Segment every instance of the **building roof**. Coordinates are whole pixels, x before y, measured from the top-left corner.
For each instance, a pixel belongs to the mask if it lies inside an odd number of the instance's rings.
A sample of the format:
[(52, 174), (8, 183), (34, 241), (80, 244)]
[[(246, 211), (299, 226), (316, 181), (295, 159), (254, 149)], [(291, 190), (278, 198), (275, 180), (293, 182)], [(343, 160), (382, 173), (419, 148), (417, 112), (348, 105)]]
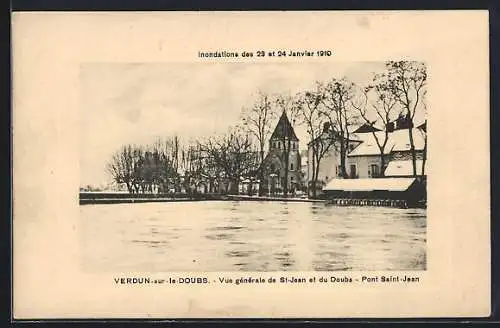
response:
[(381, 130), (376, 127), (372, 125), (366, 124), (366, 123), (359, 126), (355, 131), (354, 129), (353, 133), (367, 133), (381, 131)]
[[(395, 151), (406, 151), (410, 150), (410, 143), (409, 138), (408, 129), (403, 129), (401, 130), (397, 130), (391, 133), (390, 137), (394, 146), (392, 150)], [(425, 142), (423, 132), (419, 129), (413, 127), (412, 132), (415, 148), (417, 150), (423, 150)]]
[(406, 191), (411, 185), (415, 180), (415, 178), (381, 178), (373, 179), (370, 178), (366, 179), (333, 179), (329, 181), (323, 189), (323, 191), (373, 191), (377, 190), (390, 191)]
[(271, 139), (281, 139), (285, 138), (289, 139), (293, 141), (299, 141), (291, 124), (285, 112), (284, 110), (271, 136)]
[[(372, 133), (358, 133), (354, 135), (361, 143), (348, 154), (348, 156), (366, 156), (379, 155), (380, 153), (376, 140)], [(389, 133), (387, 143), (384, 149), (384, 153), (388, 155), (392, 152), (397, 151), (410, 151), (410, 146), (409, 137), (407, 128), (402, 130), (397, 130)], [(420, 129), (414, 128), (412, 132), (415, 148), (417, 150), (423, 150), (425, 142), (423, 133)], [(375, 132), (378, 137), (380, 142), (384, 142), (385, 134), (384, 130), (379, 132)]]
[[(361, 142), (361, 143), (348, 154), (348, 156), (363, 156), (378, 155), (380, 154), (380, 150), (378, 146), (375, 138), (372, 133), (364, 133), (360, 134), (357, 134), (357, 136)], [(393, 143), (391, 141), (390, 134), (389, 139), (384, 149), (384, 154), (389, 155), (393, 147)], [(379, 139), (379, 142), (383, 143), (385, 136), (385, 132), (381, 131), (375, 133)]]
[[(413, 175), (413, 165), (411, 160), (402, 160), (400, 161), (390, 161), (387, 166), (384, 172), (384, 176), (409, 176)], [(416, 160), (416, 164), (417, 174), (419, 174), (422, 172), (422, 168), (423, 160)]]

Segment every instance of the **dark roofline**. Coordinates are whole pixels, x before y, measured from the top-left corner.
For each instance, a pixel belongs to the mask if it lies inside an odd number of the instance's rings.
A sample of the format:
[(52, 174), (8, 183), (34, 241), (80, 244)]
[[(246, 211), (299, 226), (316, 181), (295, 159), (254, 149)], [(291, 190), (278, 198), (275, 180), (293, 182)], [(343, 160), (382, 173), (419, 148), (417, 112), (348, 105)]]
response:
[(383, 131), (374, 126), (364, 123), (351, 133), (367, 133)]
[[(299, 141), (291, 124), (287, 116), (285, 111), (283, 111), (282, 115), (281, 115), (271, 136), (270, 139), (282, 139), (283, 137), (287, 138), (287, 137), (292, 141)], [(282, 130), (286, 130), (287, 134), (288, 135), (284, 135), (285, 133), (286, 132)]]

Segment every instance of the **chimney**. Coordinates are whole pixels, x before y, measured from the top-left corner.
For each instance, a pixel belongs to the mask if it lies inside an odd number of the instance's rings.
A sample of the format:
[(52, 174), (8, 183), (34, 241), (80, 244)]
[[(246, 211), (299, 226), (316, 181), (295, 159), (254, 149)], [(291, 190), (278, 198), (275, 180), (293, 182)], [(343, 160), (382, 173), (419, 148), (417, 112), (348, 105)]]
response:
[(329, 122), (325, 122), (323, 125), (323, 133), (327, 133), (328, 132), (330, 128), (330, 124)]

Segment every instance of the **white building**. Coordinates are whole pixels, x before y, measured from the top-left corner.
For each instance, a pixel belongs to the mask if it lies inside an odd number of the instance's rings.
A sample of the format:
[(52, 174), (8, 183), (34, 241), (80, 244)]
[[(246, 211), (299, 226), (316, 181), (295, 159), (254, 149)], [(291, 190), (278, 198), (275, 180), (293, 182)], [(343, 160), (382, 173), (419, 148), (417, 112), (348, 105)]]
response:
[[(385, 131), (373, 131), (365, 125), (363, 125), (352, 132), (349, 138), (349, 149), (345, 158), (346, 172), (349, 179), (366, 179), (382, 177), (382, 171), (385, 177), (396, 177), (413, 176), (413, 169), (409, 138), (409, 134), (407, 129), (400, 129), (388, 133), (388, 139), (384, 149), (384, 165), (382, 165), (381, 155), (380, 149), (377, 144), (376, 136), (381, 144), (385, 141)], [(320, 189), (333, 179), (341, 179), (341, 159), (339, 145), (330, 147), (332, 148), (324, 156), (320, 162), (318, 176), (317, 190)], [(425, 142), (425, 135), (426, 125), (425, 123), (412, 130), (417, 160), (416, 163), (417, 175), (422, 175), (424, 163)], [(311, 189), (312, 177), (313, 153), (311, 144), (308, 145), (307, 170), (306, 180)]]
[[(347, 154), (347, 170), (350, 178), (379, 178), (384, 171), (384, 176), (409, 176), (413, 175), (413, 169), (411, 157), (409, 135), (408, 130), (397, 130), (388, 134), (388, 138), (387, 143), (384, 148), (384, 167), (382, 167), (381, 152), (375, 137), (376, 135), (381, 145), (385, 139), (385, 131), (375, 132), (375, 136), (371, 132), (358, 134), (357, 136), (362, 142)], [(412, 131), (417, 161), (417, 175), (421, 175), (423, 160), (422, 162), (425, 143), (424, 134), (416, 127)], [(398, 162), (391, 164), (394, 161)]]

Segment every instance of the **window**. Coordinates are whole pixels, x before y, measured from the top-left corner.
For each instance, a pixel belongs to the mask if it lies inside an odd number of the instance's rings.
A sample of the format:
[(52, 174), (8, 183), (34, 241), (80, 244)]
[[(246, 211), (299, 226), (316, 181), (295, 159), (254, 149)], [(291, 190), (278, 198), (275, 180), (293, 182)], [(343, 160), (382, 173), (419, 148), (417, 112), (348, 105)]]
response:
[(281, 149), (281, 144), (282, 143), (278, 142), (278, 149)]
[[(371, 172), (371, 177), (376, 177), (380, 176), (380, 173), (379, 168), (377, 164), (371, 164), (370, 168)], [(370, 177), (370, 173), (369, 171), (369, 175)]]
[(296, 143), (294, 143), (296, 142), (292, 143), (292, 149), (295, 150), (296, 150)]
[(292, 162), (290, 165), (290, 170), (293, 171), (294, 170), (294, 166)]

